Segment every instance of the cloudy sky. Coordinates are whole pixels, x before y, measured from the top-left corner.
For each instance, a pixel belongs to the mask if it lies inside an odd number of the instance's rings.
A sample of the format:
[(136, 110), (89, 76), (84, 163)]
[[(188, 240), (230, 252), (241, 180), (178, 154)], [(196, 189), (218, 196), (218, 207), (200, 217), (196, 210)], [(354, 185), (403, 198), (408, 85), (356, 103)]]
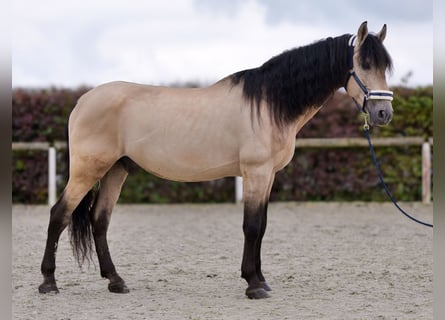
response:
[(395, 71), (388, 80), (391, 85), (400, 84), (403, 77), (412, 72), (408, 84), (413, 86), (433, 84), (433, 0), (375, 0), (371, 3), (367, 1), (339, 0), (334, 1), (318, 0), (305, 1), (289, 0), (124, 0), (78, 0), (74, 1), (46, 0), (13, 0), (12, 87), (28, 87), (96, 85), (113, 80), (120, 80), (156, 84), (167, 84), (188, 81), (197, 81), (206, 85), (239, 70), (258, 66), (271, 57), (287, 49), (307, 44), (326, 37), (355, 32), (362, 21), (367, 20), (370, 31), (378, 32), (385, 22), (388, 26), (388, 34), (385, 43), (394, 61)]

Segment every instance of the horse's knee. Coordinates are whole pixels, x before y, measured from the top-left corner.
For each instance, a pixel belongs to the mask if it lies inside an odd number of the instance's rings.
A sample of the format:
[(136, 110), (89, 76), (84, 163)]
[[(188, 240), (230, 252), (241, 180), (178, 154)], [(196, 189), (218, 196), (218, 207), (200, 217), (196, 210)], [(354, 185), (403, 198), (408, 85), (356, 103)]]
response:
[(243, 230), (246, 237), (250, 239), (254, 239), (258, 238), (261, 234), (263, 227), (263, 222), (265, 218), (264, 216), (265, 212), (265, 205), (262, 204), (257, 206), (253, 206), (246, 204), (245, 206), (243, 224)]
[(50, 223), (62, 223), (64, 220), (65, 216), (67, 213), (67, 204), (63, 193), (55, 204), (51, 207), (50, 212)]

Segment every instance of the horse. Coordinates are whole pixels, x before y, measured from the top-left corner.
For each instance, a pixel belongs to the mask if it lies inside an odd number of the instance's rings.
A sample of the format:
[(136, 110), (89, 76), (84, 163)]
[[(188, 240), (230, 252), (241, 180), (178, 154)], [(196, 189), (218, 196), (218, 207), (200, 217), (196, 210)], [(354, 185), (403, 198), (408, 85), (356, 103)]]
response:
[(337, 90), (344, 87), (360, 109), (368, 115), (370, 125), (381, 126), (388, 124), (392, 118), (392, 92), (387, 89), (386, 74), (392, 67), (392, 60), (383, 44), (387, 30), (386, 23), (378, 33), (368, 33), (367, 22), (363, 22), (355, 35), (349, 34), (323, 39), (308, 45), (291, 49), (273, 57), (259, 67), (236, 72), (207, 87), (197, 88), (179, 88), (145, 85), (126, 82), (110, 82), (92, 89), (79, 98), (69, 117), (68, 129), (69, 167), (68, 181), (56, 204), (51, 208), (45, 249), (41, 267), (43, 281), (39, 288), (40, 293), (59, 292), (55, 279), (56, 253), (60, 235), (68, 225), (74, 254), (80, 266), (92, 257), (93, 239), (99, 263), (101, 277), (109, 279), (108, 290), (114, 293), (126, 293), (130, 291), (116, 270), (108, 248), (107, 233), (112, 211), (117, 201), (123, 184), (132, 167), (137, 166), (161, 178), (189, 182), (211, 180), (231, 176), (243, 176), (244, 217), (243, 221), (244, 244), (240, 276), (247, 281), (246, 297), (253, 299), (268, 298), (272, 289), (266, 281), (261, 268), (261, 246), (267, 223), (267, 207), (275, 173), (285, 167), (294, 155), (296, 134)]

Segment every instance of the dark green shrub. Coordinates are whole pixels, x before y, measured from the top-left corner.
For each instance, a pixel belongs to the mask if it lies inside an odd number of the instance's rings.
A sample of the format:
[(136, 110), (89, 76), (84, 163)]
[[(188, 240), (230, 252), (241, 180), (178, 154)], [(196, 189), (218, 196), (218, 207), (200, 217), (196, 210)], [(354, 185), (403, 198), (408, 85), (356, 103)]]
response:
[[(366, 148), (321, 149), (297, 149), (293, 159), (287, 167), (277, 174), (271, 196), (271, 200), (352, 200), (375, 201), (386, 200), (386, 196), (380, 186), (369, 152)], [(75, 90), (50, 88), (39, 90), (17, 89), (13, 91), (13, 117), (12, 121), (13, 141), (45, 141), (52, 142), (65, 140), (68, 117), (77, 100), (89, 88), (80, 88)], [(209, 182), (191, 183), (172, 182), (157, 178), (139, 169), (127, 179), (120, 198), (121, 202), (167, 203), (178, 202), (225, 202), (234, 200), (234, 178), (227, 178)], [(432, 121), (433, 95), (431, 87), (413, 88), (394, 87), (395, 97), (393, 105), (395, 111), (393, 120), (389, 126), (381, 128), (372, 128), (371, 133), (373, 137), (387, 137), (420, 136), (427, 138), (433, 136)], [(417, 201), (421, 199), (421, 152), (419, 147), (395, 147), (375, 148), (388, 185), (398, 200)], [(322, 138), (345, 137), (361, 137), (363, 124), (350, 98), (343, 94), (336, 94), (301, 131), (297, 138), (317, 137)], [(47, 198), (47, 156), (45, 152), (37, 151), (20, 151), (13, 154), (12, 170), (13, 174), (13, 202), (28, 203), (45, 203)], [(58, 152), (59, 194), (63, 188), (67, 171), (64, 152)]]

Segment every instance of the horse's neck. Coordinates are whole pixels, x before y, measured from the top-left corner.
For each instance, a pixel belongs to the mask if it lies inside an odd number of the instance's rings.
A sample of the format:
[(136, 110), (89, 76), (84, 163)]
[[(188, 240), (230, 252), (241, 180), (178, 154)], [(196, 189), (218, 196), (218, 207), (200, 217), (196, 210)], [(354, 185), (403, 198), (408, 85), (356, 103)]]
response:
[(335, 91), (344, 86), (349, 73), (349, 50), (347, 44), (345, 41), (345, 36), (334, 38), (330, 38), (324, 41), (332, 44), (325, 49), (329, 51), (329, 53), (325, 58), (318, 61), (319, 67), (314, 69), (313, 81), (308, 81), (304, 83), (308, 86), (304, 91), (312, 92), (319, 97), (323, 97), (322, 103), (324, 103), (332, 96)]
[(306, 109), (306, 110), (303, 114), (298, 117), (294, 123), (290, 124), (292, 131), (291, 131), (294, 136), (296, 136), (306, 123), (310, 121), (318, 112), (321, 108), (323, 106), (314, 106)]

